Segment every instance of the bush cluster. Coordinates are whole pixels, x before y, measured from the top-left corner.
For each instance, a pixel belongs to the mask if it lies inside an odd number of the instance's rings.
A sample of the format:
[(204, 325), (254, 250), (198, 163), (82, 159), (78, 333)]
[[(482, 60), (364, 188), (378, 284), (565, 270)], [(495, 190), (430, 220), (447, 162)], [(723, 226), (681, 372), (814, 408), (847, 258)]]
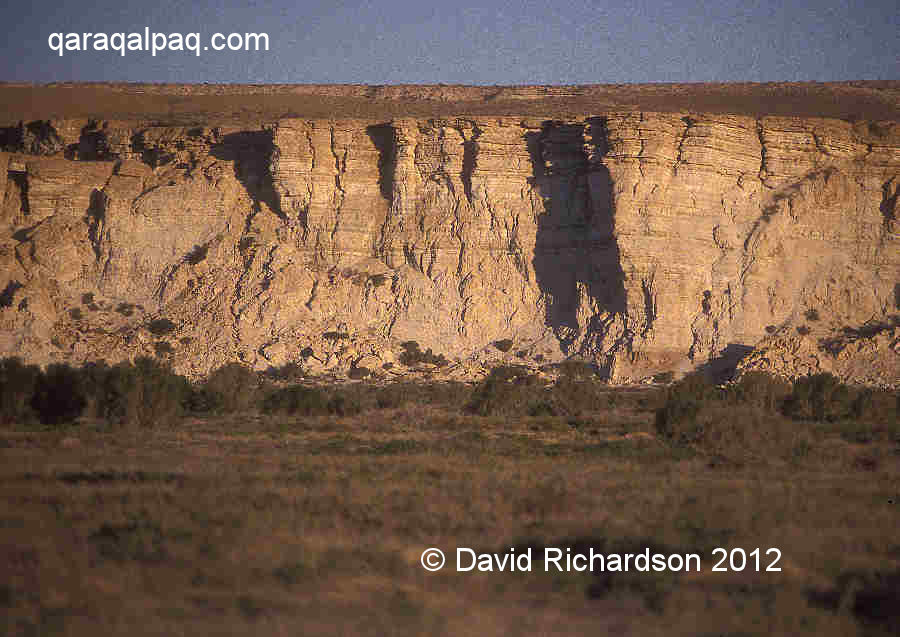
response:
[(523, 365), (508, 365), (496, 367), (475, 389), (472, 398), (466, 406), (467, 411), (484, 416), (563, 416), (578, 419), (588, 414), (602, 411), (612, 406), (609, 387), (598, 380), (591, 365), (578, 363), (560, 366), (560, 375), (556, 383), (550, 383), (541, 379)]
[(656, 430), (662, 436), (678, 444), (695, 444), (708, 449), (720, 451), (730, 445), (735, 454), (741, 448), (747, 451), (771, 449), (777, 446), (779, 450), (796, 451), (798, 432), (802, 430), (794, 421), (833, 422), (852, 420), (877, 424), (895, 424), (900, 408), (900, 398), (893, 392), (847, 386), (831, 374), (821, 373), (796, 379), (792, 384), (761, 372), (743, 374), (739, 382), (726, 387), (716, 387), (701, 374), (691, 374), (669, 387), (664, 404), (656, 412)]
[(399, 361), (406, 366), (413, 366), (421, 363), (432, 364), (438, 367), (442, 367), (448, 364), (449, 361), (441, 354), (435, 355), (429, 347), (425, 352), (421, 351), (419, 343), (415, 341), (406, 341), (400, 345), (404, 350), (399, 357)]
[(6, 423), (29, 423), (37, 421), (49, 425), (69, 423), (84, 415), (118, 424), (131, 424), (150, 426), (179, 417), (183, 412), (192, 391), (189, 382), (155, 359), (145, 357), (111, 366), (104, 363), (90, 363), (78, 369), (65, 364), (52, 364), (42, 371), (39, 367), (26, 365), (16, 358), (6, 358), (0, 364), (0, 420)]

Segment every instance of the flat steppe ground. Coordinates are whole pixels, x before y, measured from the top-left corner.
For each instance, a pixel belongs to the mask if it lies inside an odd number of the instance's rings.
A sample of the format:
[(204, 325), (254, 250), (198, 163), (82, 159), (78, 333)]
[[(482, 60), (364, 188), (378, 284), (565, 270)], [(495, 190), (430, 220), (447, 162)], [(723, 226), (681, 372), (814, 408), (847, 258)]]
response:
[(238, 125), (273, 121), (283, 117), (376, 119), (386, 121), (397, 117), (486, 116), (523, 116), (547, 119), (586, 116), (615, 111), (640, 111), (717, 113), (837, 118), (851, 120), (897, 120), (900, 116), (900, 81), (862, 81), (837, 83), (587, 85), (578, 87), (521, 87), (405, 86), (377, 87), (349, 85), (151, 85), (129, 84), (62, 84), (46, 85), (0, 84), (0, 126), (10, 126), (24, 120), (76, 118), (121, 119), (181, 125)]
[[(652, 421), (660, 389), (609, 390), (607, 408), (577, 419), (546, 415), (515, 418), (476, 416), (437, 401), (369, 411), (350, 417), (296, 417), (250, 414), (184, 420), (148, 429), (85, 422), (59, 428), (7, 426), (0, 431), (0, 622), (5, 635), (586, 635), (889, 635), (900, 629), (900, 429), (896, 426), (786, 421), (770, 426), (751, 412), (727, 409), (717, 416), (729, 425), (699, 448), (658, 437)], [(544, 573), (542, 547), (613, 553), (700, 553), (701, 573)], [(456, 572), (454, 548), (471, 547), (480, 552), (534, 551), (534, 572)], [(715, 548), (761, 550), (760, 571), (750, 556), (744, 569), (715, 572)], [(444, 549), (448, 565), (434, 574), (421, 568), (420, 553), (429, 546)], [(767, 548), (780, 549), (779, 572), (765, 571), (774, 558)]]

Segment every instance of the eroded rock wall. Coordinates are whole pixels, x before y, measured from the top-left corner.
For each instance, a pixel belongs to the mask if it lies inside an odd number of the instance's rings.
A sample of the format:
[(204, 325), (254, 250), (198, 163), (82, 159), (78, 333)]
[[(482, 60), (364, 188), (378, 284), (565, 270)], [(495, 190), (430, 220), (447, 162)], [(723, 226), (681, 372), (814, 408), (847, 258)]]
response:
[[(382, 121), (285, 119), (251, 128), (153, 126), (146, 122), (74, 120), (42, 122), (5, 133), (7, 153), (0, 153), (0, 350), (40, 362), (122, 358), (151, 353), (167, 358), (181, 371), (198, 375), (233, 359), (261, 368), (297, 361), (311, 372), (345, 372), (354, 365), (390, 375), (407, 371), (396, 360), (402, 342), (412, 340), (454, 360), (448, 372), (470, 377), (495, 358), (538, 363), (574, 356), (593, 359), (610, 378), (622, 382), (742, 357), (787, 329), (802, 328), (812, 343), (834, 331), (887, 321), (900, 311), (900, 239), (897, 216), (900, 175), (900, 124), (674, 113), (616, 112), (564, 120), (470, 117)], [(897, 384), (896, 343), (890, 342), (879, 379)], [(828, 347), (815, 348), (822, 361), (805, 364), (809, 371), (828, 368)], [(491, 345), (500, 338), (514, 341), (507, 354)]]

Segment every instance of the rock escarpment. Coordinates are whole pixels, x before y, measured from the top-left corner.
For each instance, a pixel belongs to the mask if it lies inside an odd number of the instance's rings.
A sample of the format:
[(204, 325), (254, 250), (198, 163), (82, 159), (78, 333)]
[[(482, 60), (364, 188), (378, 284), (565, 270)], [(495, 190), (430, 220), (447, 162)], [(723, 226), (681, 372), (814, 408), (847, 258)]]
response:
[[(478, 117), (318, 120), (286, 118), (252, 127), (172, 127), (137, 121), (60, 120), (30, 123), (5, 134), (7, 152), (0, 154), (0, 334), (0, 353), (41, 361), (116, 360), (145, 353), (168, 357), (179, 371), (197, 375), (235, 359), (261, 369), (295, 361), (314, 373), (364, 367), (384, 375), (407, 371), (396, 359), (407, 340), (450, 358), (447, 374), (476, 375), (485, 361), (550, 362), (573, 356), (593, 360), (613, 381), (628, 382), (664, 371), (738, 362), (790, 375), (823, 369), (868, 382), (898, 384), (898, 342), (890, 323), (900, 311), (900, 122), (624, 111), (561, 119)], [(835, 349), (833, 338), (858, 329), (875, 345)], [(805, 344), (803, 360), (770, 353), (790, 350), (800, 338)], [(514, 343), (505, 353), (491, 344), (504, 338)], [(854, 363), (857, 349), (878, 364)]]

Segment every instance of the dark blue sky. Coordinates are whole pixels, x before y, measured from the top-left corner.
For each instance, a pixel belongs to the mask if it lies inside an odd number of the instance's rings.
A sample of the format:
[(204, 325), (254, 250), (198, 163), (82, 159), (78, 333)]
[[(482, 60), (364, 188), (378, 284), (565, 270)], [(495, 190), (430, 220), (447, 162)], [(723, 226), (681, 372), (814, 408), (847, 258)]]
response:
[[(90, 3), (32, 0), (7, 8), (4, 38), (0, 39), (0, 81), (98, 81), (399, 84), (404, 83), (521, 84), (765, 81), (822, 81), (900, 79), (900, 7), (897, 0), (838, 1), (832, 0), (777, 1), (611, 0), (606, 2), (529, 0), (484, 0), (471, 8), (457, 2), (334, 0), (291, 3), (280, 0), (247, 2), (115, 0)], [(144, 26), (158, 32), (200, 32), (203, 46), (215, 32), (267, 32), (271, 49), (267, 52), (169, 52), (152, 57), (147, 52), (65, 52), (62, 58), (48, 46), (48, 36), (55, 32), (143, 32)]]

